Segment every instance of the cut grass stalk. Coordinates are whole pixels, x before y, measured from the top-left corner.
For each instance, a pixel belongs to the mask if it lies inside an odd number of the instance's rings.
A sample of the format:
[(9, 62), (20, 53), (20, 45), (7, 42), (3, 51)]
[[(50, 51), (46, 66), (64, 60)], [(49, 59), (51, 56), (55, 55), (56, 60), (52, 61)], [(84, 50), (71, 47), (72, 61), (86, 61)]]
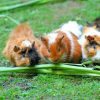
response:
[[(54, 2), (58, 0), (30, 0), (28, 1), (28, 0), (22, 3), (19, 3), (19, 2), (16, 4), (8, 6), (0, 7), (0, 12), (3, 12), (3, 11), (8, 11), (8, 10), (16, 9), (16, 8), (25, 7), (25, 6), (33, 5), (33, 4), (44, 4), (44, 3), (48, 3), (48, 2)], [(59, 1), (59, 0), (58, 1)]]
[(22, 3), (19, 3), (15, 5), (8, 6), (0, 7), (0, 12), (3, 11), (5, 11), (17, 8), (29, 5), (37, 2), (38, 1), (40, 0), (33, 0), (31, 1), (26, 2)]
[(78, 64), (72, 63), (64, 63), (62, 64), (69, 65), (80, 66), (82, 66), (82, 64)]
[(87, 67), (84, 65), (88, 65), (93, 64), (93, 61), (91, 60), (87, 60), (89, 61), (84, 61), (84, 62), (80, 64), (70, 63), (64, 63), (62, 64), (69, 65), (79, 66), (83, 66)]
[(96, 70), (94, 70), (91, 68), (87, 68), (81, 67), (73, 66), (62, 64), (57, 64), (59, 65), (53, 64), (44, 64), (40, 65), (37, 65), (33, 67), (17, 67), (13, 68), (7, 67), (9, 68), (1, 67), (0, 68), (0, 72), (28, 72), (43, 73), (56, 74), (71, 75), (88, 75), (91, 76), (89, 75), (96, 76), (100, 76), (100, 71)]
[(96, 69), (100, 70), (100, 66), (95, 66), (95, 70)]
[(44, 64), (40, 65), (37, 65), (33, 67), (0, 67), (0, 72), (29, 72), (29, 71), (33, 72), (34, 70), (41, 69), (47, 69), (54, 68), (54, 65), (52, 64)]
[(93, 61), (91, 60), (89, 60), (84, 62), (83, 61), (82, 65), (86, 65), (93, 64)]

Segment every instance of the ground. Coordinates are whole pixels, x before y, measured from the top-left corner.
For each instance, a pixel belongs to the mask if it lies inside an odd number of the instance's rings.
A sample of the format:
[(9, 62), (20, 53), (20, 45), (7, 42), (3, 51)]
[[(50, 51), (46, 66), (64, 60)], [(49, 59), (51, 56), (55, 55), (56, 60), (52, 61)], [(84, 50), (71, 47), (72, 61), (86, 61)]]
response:
[[(99, 100), (100, 98), (100, 78), (98, 77), (78, 76), (62, 76), (58, 75), (40, 74), (32, 76), (27, 74), (5, 73), (7, 74), (1, 73), (0, 74), (0, 100), (6, 100), (4, 99), (10, 100), (8, 99), (15, 100), (56, 100), (54, 99), (61, 100)], [(94, 20), (97, 16), (100, 16), (100, 0), (65, 0), (67, 1), (57, 3), (38, 5), (33, 5), (8, 11), (2, 12), (0, 12), (0, 14), (5, 14), (13, 18), (19, 22), (29, 22), (36, 36), (40, 36), (49, 32), (57, 28), (64, 23), (70, 20), (76, 20), (81, 24), (85, 25), (87, 21), (90, 22)], [(0, 18), (0, 66), (6, 66), (6, 67), (10, 66), (9, 61), (3, 57), (2, 52), (3, 49), (5, 45), (9, 35), (12, 30), (16, 25), (16, 24), (8, 19), (3, 17), (4, 18)], [(3, 5), (4, 1), (6, 1), (5, 6), (8, 1), (8, 0), (2, 0), (0, 1)], [(18, 1), (20, 0), (15, 0)]]

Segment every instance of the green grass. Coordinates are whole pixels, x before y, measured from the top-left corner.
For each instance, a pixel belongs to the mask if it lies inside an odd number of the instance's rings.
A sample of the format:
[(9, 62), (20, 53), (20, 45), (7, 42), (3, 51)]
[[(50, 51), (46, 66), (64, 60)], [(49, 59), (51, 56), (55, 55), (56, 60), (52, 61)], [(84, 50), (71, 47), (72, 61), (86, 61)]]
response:
[[(77, 76), (61, 76), (57, 75), (41, 74), (34, 76), (28, 75), (27, 73), (25, 74), (7, 73), (7, 75), (3, 74), (5, 73), (0, 73), (0, 100), (10, 99), (13, 100), (29, 100), (42, 100), (40, 99), (47, 100), (56, 100), (54, 99), (60, 100), (64, 99), (64, 100), (68, 99), (69, 100), (99, 100), (100, 98), (100, 78), (89, 77), (83, 76), (85, 77)], [(57, 28), (62, 24), (68, 21), (69, 20), (76, 20), (80, 23), (84, 25), (87, 21), (91, 22), (93, 20), (98, 16), (100, 16), (100, 0), (67, 0), (64, 2), (55, 3), (50, 4), (50, 3), (42, 5), (36, 5), (38, 6), (33, 5), (25, 7), (7, 11), (3, 12), (0, 12), (0, 14), (6, 14), (19, 22), (29, 22), (36, 36), (40, 36)], [(9, 62), (3, 57), (2, 52), (3, 49), (8, 38), (9, 34), (16, 25), (16, 24), (10, 21), (9, 19), (5, 18), (0, 18), (0, 66), (10, 66)], [(1, 2), (0, 6), (5, 4), (9, 1), (7, 0), (1, 0), (0, 2)], [(15, 0), (18, 1), (20, 0)], [(9, 2), (8, 5), (10, 4)]]

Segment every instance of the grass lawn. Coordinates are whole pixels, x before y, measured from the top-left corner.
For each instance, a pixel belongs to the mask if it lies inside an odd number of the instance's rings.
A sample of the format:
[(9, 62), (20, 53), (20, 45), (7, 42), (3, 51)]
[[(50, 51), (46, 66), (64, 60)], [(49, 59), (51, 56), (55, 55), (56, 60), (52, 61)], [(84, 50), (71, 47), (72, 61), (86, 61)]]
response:
[[(8, 73), (5, 75), (4, 73), (0, 73), (0, 100), (50, 100), (100, 100), (100, 78), (98, 77), (77, 76), (61, 76), (57, 75), (41, 74), (34, 76), (26, 74)], [(93, 20), (98, 16), (100, 16), (100, 0), (65, 0), (67, 1), (56, 3), (40, 5), (37, 6), (33, 5), (8, 11), (2, 12), (0, 12), (0, 14), (6, 14), (20, 22), (29, 22), (33, 30), (35, 35), (40, 36), (57, 28), (61, 25), (69, 20), (76, 20), (80, 23), (84, 25), (87, 21), (91, 22)], [(0, 18), (0, 66), (10, 66), (9, 62), (3, 57), (2, 52), (3, 49), (8, 38), (9, 34), (16, 25), (16, 24), (6, 18)], [(8, 0), (0, 0), (0, 7), (3, 3), (3, 5), (7, 5)], [(15, 0), (18, 1), (20, 0)]]

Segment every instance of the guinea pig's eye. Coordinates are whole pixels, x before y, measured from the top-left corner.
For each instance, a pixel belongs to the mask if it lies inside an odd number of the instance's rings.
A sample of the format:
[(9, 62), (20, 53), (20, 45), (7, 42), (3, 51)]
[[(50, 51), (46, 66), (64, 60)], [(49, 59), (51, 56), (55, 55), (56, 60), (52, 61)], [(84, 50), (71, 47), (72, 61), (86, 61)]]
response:
[(22, 49), (21, 52), (22, 53), (26, 53), (26, 49)]
[(96, 45), (93, 45), (93, 48), (96, 49)]
[(22, 57), (25, 57), (25, 54), (22, 54)]
[(96, 42), (92, 45), (92, 46), (95, 50), (98, 44)]

